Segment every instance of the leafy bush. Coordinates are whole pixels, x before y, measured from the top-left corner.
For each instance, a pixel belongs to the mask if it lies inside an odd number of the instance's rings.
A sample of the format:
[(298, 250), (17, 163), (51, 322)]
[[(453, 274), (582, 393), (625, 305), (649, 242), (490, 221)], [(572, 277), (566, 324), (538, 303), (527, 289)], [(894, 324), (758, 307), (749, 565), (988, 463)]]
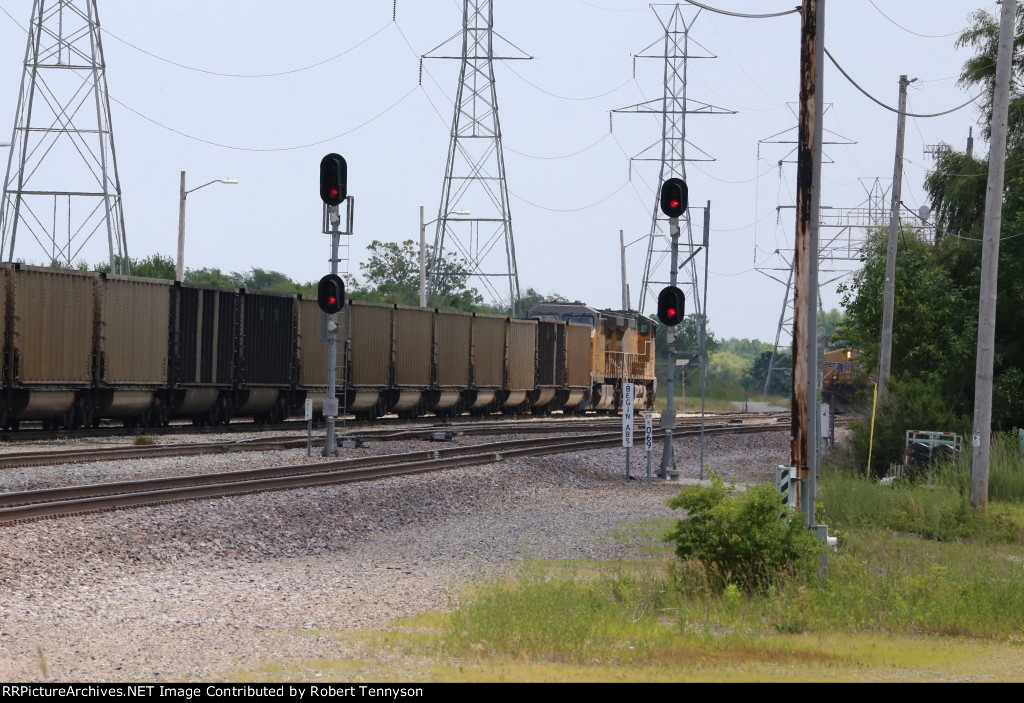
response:
[[(906, 430), (912, 430), (965, 432), (968, 426), (967, 422), (951, 413), (947, 402), (936, 387), (919, 380), (892, 380), (889, 385), (888, 397), (879, 400), (874, 429), (874, 441), (871, 453), (871, 475), (888, 476), (889, 464), (902, 461)], [(867, 414), (853, 421), (850, 426), (854, 433), (851, 443), (855, 459), (863, 471), (867, 464), (871, 431), (870, 405)]]
[(782, 579), (793, 578), (809, 581), (815, 576), (819, 556), (825, 548), (805, 525), (802, 515), (782, 505), (779, 492), (771, 484), (762, 484), (737, 495), (731, 495), (719, 477), (712, 475), (712, 485), (687, 487), (667, 502), (671, 508), (688, 510), (688, 518), (679, 520), (667, 540), (674, 543), (677, 556), (685, 562), (697, 561), (707, 574), (711, 587), (723, 590), (731, 583), (748, 592), (763, 591)]

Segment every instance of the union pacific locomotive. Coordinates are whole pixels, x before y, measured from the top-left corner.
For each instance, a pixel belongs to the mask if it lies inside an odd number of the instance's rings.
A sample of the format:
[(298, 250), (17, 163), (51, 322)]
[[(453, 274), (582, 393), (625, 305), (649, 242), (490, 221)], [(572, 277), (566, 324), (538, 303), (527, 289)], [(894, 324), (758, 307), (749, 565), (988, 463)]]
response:
[[(47, 428), (95, 426), (103, 419), (121, 419), (126, 426), (163, 426), (173, 418), (187, 418), (199, 425), (227, 424), (233, 417), (250, 416), (258, 423), (276, 422), (300, 412), (308, 396), (319, 411), (327, 388), (327, 349), (324, 318), (314, 298), (10, 264), (0, 265), (0, 307), (3, 311), (0, 425), (15, 430), (22, 421), (42, 421)], [(620, 405), (622, 382), (638, 383), (637, 408), (649, 407), (654, 395), (653, 323), (636, 312), (599, 311), (581, 306), (538, 306), (529, 321), (489, 315), (351, 301), (338, 318), (344, 343), (339, 354), (338, 396), (346, 412), (365, 419), (393, 412), (403, 416), (508, 413), (612, 411)]]

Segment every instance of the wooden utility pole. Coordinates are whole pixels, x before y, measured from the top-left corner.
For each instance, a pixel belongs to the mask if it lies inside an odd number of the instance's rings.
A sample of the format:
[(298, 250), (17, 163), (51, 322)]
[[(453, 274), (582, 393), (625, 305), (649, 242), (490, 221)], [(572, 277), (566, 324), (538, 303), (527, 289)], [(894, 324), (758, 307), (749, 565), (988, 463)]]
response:
[(894, 304), (895, 273), (900, 217), (907, 94), (908, 79), (906, 75), (901, 75), (899, 81), (899, 107), (897, 124), (896, 147), (886, 262), (883, 299), (882, 326), (879, 357), (877, 393), (880, 398), (887, 394), (887, 382), (890, 375), (891, 363)]
[(1011, 76), (1011, 60), (1013, 52), (1016, 0), (1002, 0), (991, 124), (991, 137), (988, 164), (988, 176), (982, 250), (982, 268), (981, 272), (972, 449), (970, 502), (973, 507), (987, 506), (991, 432), (992, 398), (998, 267), (1008, 120), (1009, 87)]
[(809, 438), (815, 425), (808, 423), (813, 404), (809, 398), (815, 387), (808, 383), (809, 369), (813, 362), (808, 344), (809, 330), (815, 326), (811, 318), (813, 310), (808, 304), (811, 293), (812, 268), (817, 264), (818, 250), (812, 243), (814, 165), (813, 161), (815, 122), (817, 15), (819, 0), (802, 0), (799, 109), (798, 115), (797, 184), (794, 271), (793, 381), (792, 412), (791, 463), (801, 480), (798, 484), (798, 504), (806, 511), (811, 503), (809, 492), (812, 461), (808, 451)]

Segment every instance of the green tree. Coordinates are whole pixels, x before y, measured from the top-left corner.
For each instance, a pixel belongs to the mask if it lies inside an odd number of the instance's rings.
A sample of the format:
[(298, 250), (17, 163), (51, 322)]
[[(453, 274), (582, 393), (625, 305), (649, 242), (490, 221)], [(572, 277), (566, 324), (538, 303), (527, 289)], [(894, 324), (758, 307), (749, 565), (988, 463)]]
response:
[[(792, 354), (787, 350), (782, 350), (777, 356), (767, 392), (769, 395), (788, 396), (792, 394)], [(773, 353), (770, 349), (763, 352), (754, 362), (750, 372), (751, 389), (757, 393), (763, 393), (769, 367)]]
[(708, 375), (721, 383), (728, 384), (742, 385), (748, 378), (753, 366), (753, 361), (734, 352), (726, 350), (720, 350), (709, 354), (708, 367)]
[[(905, 429), (946, 429), (972, 415), (981, 255), (988, 161), (951, 150), (940, 154), (925, 183), (937, 224), (935, 242), (925, 241), (912, 232), (900, 232), (896, 265), (891, 396), (881, 406), (876, 424), (876, 470), (898, 460)], [(998, 285), (993, 398), (993, 428), (1004, 429), (1024, 423), (1024, 394), (1019, 393), (1024, 377), (1024, 307), (1018, 304), (1024, 297), (1024, 210), (1024, 98), (1021, 87), (1024, 76), (1024, 16), (1018, 6), (1007, 150)], [(876, 368), (885, 262), (886, 234), (874, 232), (864, 250), (865, 266), (842, 290), (847, 313), (843, 333), (850, 345), (860, 349), (862, 361), (870, 371)], [(991, 15), (981, 10), (971, 16), (971, 25), (960, 35), (956, 45), (977, 51), (964, 65), (959, 84), (983, 95), (983, 134), (988, 136), (996, 50), (997, 22)], [(866, 438), (858, 437), (854, 444), (866, 446)]]
[[(170, 257), (155, 253), (141, 259), (136, 259), (129, 257), (130, 275), (137, 277), (153, 278), (169, 280), (174, 280), (176, 269), (175, 261)], [(103, 273), (110, 273), (111, 268), (109, 262), (95, 265), (94, 270)], [(115, 257), (115, 261), (120, 268), (124, 260), (120, 257)], [(87, 270), (83, 262), (79, 262), (78, 270)]]
[[(401, 243), (373, 241), (367, 247), (371, 256), (359, 266), (366, 281), (367, 289), (378, 301), (410, 305), (419, 305), (419, 275), (418, 250), (411, 239)], [(474, 310), (483, 305), (483, 298), (476, 289), (467, 287), (469, 265), (450, 252), (443, 259), (428, 262), (436, 292), (429, 304), (461, 310)]]
[(571, 301), (557, 293), (542, 294), (530, 286), (521, 296), (517, 302), (516, 311), (518, 317), (526, 317), (530, 309), (542, 303), (548, 302), (553, 303), (570, 303)]
[(204, 268), (197, 269), (186, 269), (184, 276), (184, 281), (199, 285), (203, 285), (223, 287), (239, 287), (240, 283), (240, 275), (236, 273), (226, 274), (222, 272), (219, 268)]

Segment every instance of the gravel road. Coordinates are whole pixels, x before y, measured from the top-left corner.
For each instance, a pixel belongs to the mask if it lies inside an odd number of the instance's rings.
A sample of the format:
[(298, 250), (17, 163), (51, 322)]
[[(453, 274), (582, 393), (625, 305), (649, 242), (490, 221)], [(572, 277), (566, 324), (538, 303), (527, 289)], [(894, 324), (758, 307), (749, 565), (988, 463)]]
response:
[[(446, 607), (463, 586), (521, 563), (524, 556), (564, 559), (611, 559), (636, 553), (636, 545), (609, 535), (613, 527), (673, 514), (664, 501), (678, 490), (678, 484), (624, 480), (623, 449), (509, 461), (480, 467), (332, 487), (284, 491), (97, 514), (0, 527), (0, 681), (144, 681), (223, 680), (227, 671), (253, 668), (264, 662), (354, 656), (330, 631), (374, 629), (394, 617)], [(148, 460), (144, 462), (42, 468), (0, 475), (0, 489), (107, 477), (174, 473), (182, 469), (218, 470), (305, 461), (305, 450), (264, 454)], [(743, 482), (771, 480), (775, 466), (788, 460), (788, 430), (766, 434), (708, 438), (704, 460), (728, 480)], [(697, 443), (679, 440), (675, 451), (686, 480), (697, 479)], [(639, 477), (643, 466), (641, 450), (634, 449), (633, 474)], [(401, 451), (425, 448), (428, 443), (406, 442)]]

